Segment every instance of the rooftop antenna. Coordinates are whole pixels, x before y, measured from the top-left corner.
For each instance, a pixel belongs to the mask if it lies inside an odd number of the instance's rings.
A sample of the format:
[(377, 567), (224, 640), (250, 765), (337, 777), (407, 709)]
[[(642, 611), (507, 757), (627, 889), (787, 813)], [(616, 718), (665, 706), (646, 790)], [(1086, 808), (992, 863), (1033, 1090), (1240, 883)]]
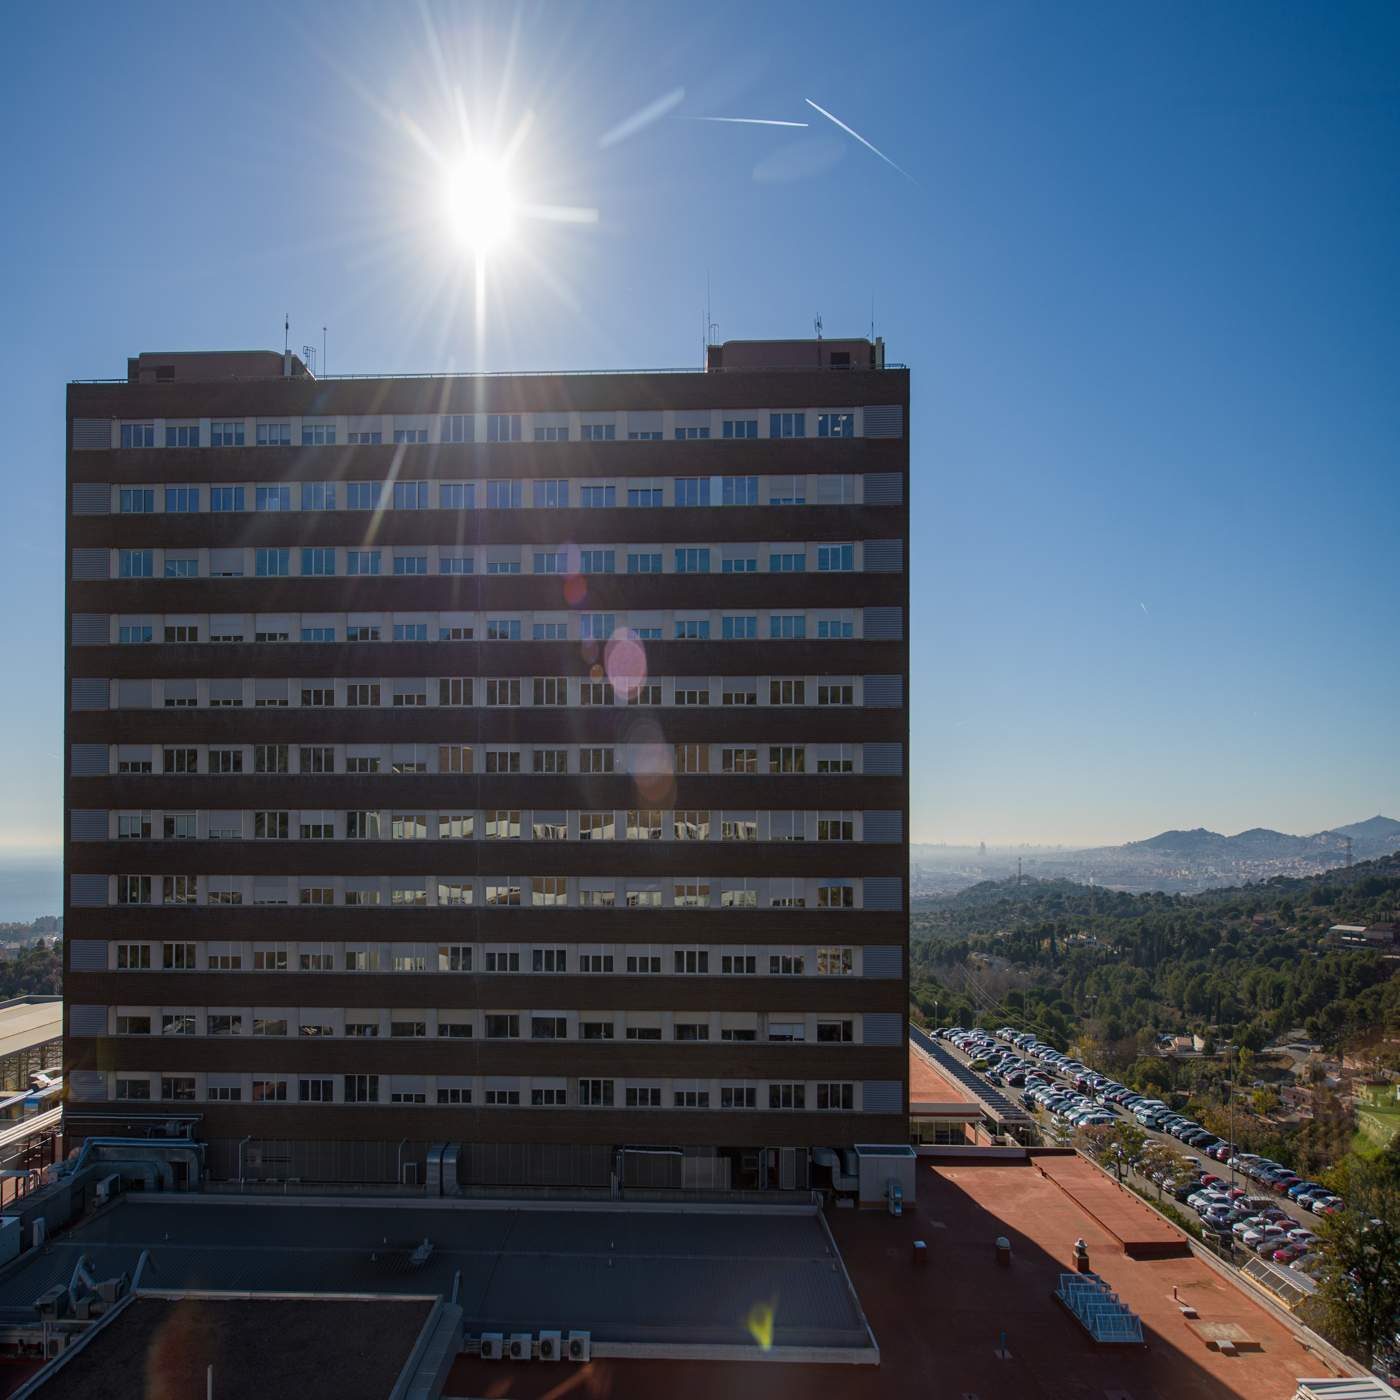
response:
[(326, 340), (327, 328), (323, 323), (323, 339), (321, 363), (323, 376), (327, 373), (326, 365), (327, 361), (326, 356)]
[(289, 352), (289, 313), (284, 313), (284, 355)]
[(871, 298), (870, 337), (872, 344), (875, 339), (875, 295), (872, 289)]
[(817, 342), (817, 361), (819, 368), (822, 362), (821, 357), (821, 346), (823, 325), (820, 313), (815, 316), (813, 323)]
[(316, 366), (317, 347), (311, 344), (304, 344), (302, 348), (303, 359), (307, 366), (312, 377), (315, 378)]

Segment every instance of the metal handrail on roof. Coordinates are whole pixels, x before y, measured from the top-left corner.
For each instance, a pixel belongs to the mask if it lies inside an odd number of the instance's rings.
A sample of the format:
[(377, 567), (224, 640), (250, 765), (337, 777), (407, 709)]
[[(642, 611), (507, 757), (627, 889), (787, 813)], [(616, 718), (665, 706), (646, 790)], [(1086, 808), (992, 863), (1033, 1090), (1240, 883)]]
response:
[[(907, 364), (889, 362), (880, 366), (835, 367), (818, 365), (806, 366), (768, 366), (613, 368), (607, 369), (459, 371), (391, 373), (362, 373), (313, 376), (309, 374), (289, 377), (281, 375), (228, 376), (207, 380), (189, 378), (161, 382), (178, 384), (277, 381), (322, 383), (370, 380), (454, 380), (545, 377), (556, 378), (653, 375), (704, 375), (830, 372), (837, 375), (851, 373), (853, 369), (878, 373), (910, 370)], [(76, 378), (67, 382), (77, 385), (128, 385), (132, 382), (126, 377), (114, 378)], [(150, 387), (136, 383), (133, 387)]]

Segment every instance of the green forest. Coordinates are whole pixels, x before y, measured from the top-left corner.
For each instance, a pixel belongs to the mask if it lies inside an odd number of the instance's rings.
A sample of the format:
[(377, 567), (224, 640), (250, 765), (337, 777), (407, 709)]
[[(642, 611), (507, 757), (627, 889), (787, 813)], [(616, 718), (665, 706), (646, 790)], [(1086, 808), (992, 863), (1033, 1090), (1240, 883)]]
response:
[(1293, 1028), (1334, 1048), (1400, 1036), (1400, 983), (1392, 975), (1400, 964), (1376, 951), (1328, 948), (1323, 936), (1336, 923), (1372, 923), (1395, 919), (1400, 905), (1400, 856), (1304, 879), (1287, 879), (1194, 895), (1127, 894), (1061, 881), (988, 882), (914, 910), (910, 934), (913, 1012), (926, 1023), (984, 1023), (998, 1011), (1060, 1046), (1082, 1037), (1111, 1046), (1151, 1035), (1196, 1030), (1255, 1051)]
[(62, 948), (43, 943), (7, 948), (9, 956), (0, 962), (0, 1000), (27, 994), (58, 995), (62, 990)]
[[(1364, 924), (1395, 921), (1400, 903), (1400, 857), (1392, 857), (1306, 879), (1283, 879), (1195, 895), (1127, 894), (1064, 882), (1011, 881), (982, 884), (914, 910), (911, 935), (911, 1015), (925, 1026), (1015, 1024), (1139, 1090), (1165, 1096), (1213, 1130), (1299, 1170), (1319, 1171), (1346, 1158), (1400, 1150), (1386, 1095), (1360, 1114), (1314, 1059), (1299, 1079), (1289, 1056), (1258, 1053), (1292, 1033), (1367, 1065), (1378, 1076), (1400, 1069), (1400, 955), (1327, 945), (1325, 932), (1335, 923)], [(1208, 1053), (1183, 1059), (1156, 1054), (1159, 1035), (1199, 1034)], [(1304, 1085), (1307, 1097), (1292, 1113), (1282, 1101), (1287, 1088)]]

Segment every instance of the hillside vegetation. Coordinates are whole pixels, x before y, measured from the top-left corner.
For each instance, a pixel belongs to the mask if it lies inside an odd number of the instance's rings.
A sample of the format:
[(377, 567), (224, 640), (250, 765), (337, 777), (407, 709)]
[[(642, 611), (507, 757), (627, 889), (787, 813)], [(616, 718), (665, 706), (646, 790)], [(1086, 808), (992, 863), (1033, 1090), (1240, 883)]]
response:
[(1328, 948), (1323, 935), (1335, 923), (1370, 923), (1394, 919), (1400, 906), (1400, 856), (1391, 856), (1345, 870), (1193, 895), (1125, 894), (1062, 881), (988, 882), (914, 909), (911, 936), (912, 998), (916, 1015), (948, 1024), (1004, 1014), (1062, 1043), (1075, 1036), (1114, 1046), (1160, 1033), (1199, 1029), (1254, 1050), (1295, 1027), (1332, 1047), (1400, 1038), (1400, 962), (1377, 952)]

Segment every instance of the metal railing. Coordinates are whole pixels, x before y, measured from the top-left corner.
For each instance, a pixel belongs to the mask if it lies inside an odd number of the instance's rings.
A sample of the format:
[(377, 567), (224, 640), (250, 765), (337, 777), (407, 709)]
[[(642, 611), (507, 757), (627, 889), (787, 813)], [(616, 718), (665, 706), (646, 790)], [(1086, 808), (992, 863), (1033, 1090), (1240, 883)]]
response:
[[(287, 379), (291, 382), (307, 381), (320, 384), (343, 381), (458, 380), (506, 378), (567, 378), (621, 376), (801, 373), (826, 372), (841, 374), (862, 371), (879, 373), (910, 370), (906, 363), (888, 362), (879, 366), (869, 365), (836, 367), (820, 365), (799, 366), (670, 367), (546, 370), (492, 370), (345, 374), (312, 376), (308, 374), (290, 377), (281, 375), (227, 376), (206, 380), (187, 378), (160, 382), (166, 384), (228, 383), (233, 382), (260, 383)], [(76, 378), (67, 382), (76, 385), (126, 385), (132, 382), (125, 376), (108, 378)], [(151, 387), (137, 384), (132, 387)]]

